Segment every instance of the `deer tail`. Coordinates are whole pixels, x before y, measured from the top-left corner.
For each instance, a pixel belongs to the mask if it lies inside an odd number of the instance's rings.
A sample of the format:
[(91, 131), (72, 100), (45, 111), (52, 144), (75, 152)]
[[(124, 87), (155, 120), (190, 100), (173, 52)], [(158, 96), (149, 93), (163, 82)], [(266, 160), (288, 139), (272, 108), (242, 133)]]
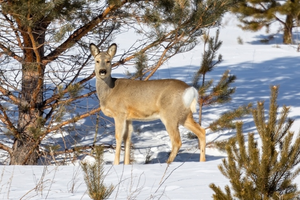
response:
[(183, 94), (183, 102), (185, 107), (190, 108), (190, 109), (193, 113), (197, 111), (196, 108), (197, 103), (198, 99), (198, 92), (194, 87), (190, 87), (186, 89), (185, 90)]

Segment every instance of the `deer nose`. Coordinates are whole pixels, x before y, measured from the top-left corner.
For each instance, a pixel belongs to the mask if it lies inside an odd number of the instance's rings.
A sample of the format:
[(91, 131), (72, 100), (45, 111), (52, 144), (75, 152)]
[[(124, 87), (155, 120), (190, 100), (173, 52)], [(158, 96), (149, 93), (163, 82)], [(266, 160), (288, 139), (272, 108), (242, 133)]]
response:
[(105, 69), (100, 69), (99, 72), (100, 75), (106, 75), (107, 74), (107, 70)]

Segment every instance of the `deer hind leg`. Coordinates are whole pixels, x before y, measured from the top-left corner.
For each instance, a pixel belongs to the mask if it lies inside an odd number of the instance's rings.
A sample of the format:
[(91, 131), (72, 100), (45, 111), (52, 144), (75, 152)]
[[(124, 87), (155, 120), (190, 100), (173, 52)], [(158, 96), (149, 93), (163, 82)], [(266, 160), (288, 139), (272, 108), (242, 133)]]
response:
[(133, 131), (133, 129), (132, 122), (130, 121), (126, 121), (125, 134), (124, 132), (123, 138), (125, 145), (124, 163), (126, 165), (130, 164), (130, 157), (131, 141), (131, 135)]
[(115, 130), (116, 148), (115, 157), (114, 161), (114, 165), (118, 165), (120, 161), (120, 157), (121, 147), (122, 141), (126, 131), (126, 120), (122, 118), (114, 118), (115, 122)]
[(167, 163), (172, 163), (175, 158), (182, 144), (179, 131), (178, 128), (178, 124), (173, 122), (165, 122), (162, 120), (165, 126), (171, 140), (172, 148), (171, 152), (167, 161)]
[(190, 112), (187, 117), (186, 121), (184, 123), (184, 127), (185, 127), (194, 133), (198, 138), (199, 143), (200, 147), (200, 161), (202, 162), (206, 160), (205, 156), (206, 140), (206, 136), (205, 129), (200, 126), (197, 122), (195, 122), (192, 116), (192, 113)]

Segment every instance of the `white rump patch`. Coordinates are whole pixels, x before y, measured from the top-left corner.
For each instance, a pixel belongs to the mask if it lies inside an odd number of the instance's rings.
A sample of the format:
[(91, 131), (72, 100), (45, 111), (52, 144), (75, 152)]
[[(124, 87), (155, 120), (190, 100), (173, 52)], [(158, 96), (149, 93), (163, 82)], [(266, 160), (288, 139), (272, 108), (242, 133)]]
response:
[(198, 94), (197, 90), (193, 87), (190, 87), (186, 89), (183, 94), (183, 102), (186, 108), (190, 108), (192, 112), (196, 112), (196, 107), (198, 98)]

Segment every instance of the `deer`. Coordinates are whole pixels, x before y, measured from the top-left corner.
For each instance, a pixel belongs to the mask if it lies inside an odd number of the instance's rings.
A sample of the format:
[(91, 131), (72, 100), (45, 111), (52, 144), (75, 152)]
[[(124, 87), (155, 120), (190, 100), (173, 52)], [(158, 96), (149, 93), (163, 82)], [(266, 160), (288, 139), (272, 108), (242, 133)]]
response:
[(205, 129), (200, 126), (193, 118), (193, 112), (196, 112), (196, 107), (198, 99), (198, 91), (184, 82), (179, 80), (173, 79), (149, 80), (146, 81), (121, 78), (114, 78), (111, 76), (112, 68), (112, 60), (116, 53), (117, 47), (116, 43), (111, 44), (106, 51), (100, 51), (95, 44), (91, 43), (89, 46), (91, 54), (94, 58), (95, 63), (96, 89), (96, 93), (98, 97), (103, 114), (114, 119), (115, 125), (115, 137), (116, 143), (114, 165), (120, 164), (120, 155), (122, 142), (124, 141), (124, 165), (130, 164), (130, 159), (131, 137), (133, 130), (132, 121), (151, 121), (160, 119), (167, 131), (171, 141), (171, 152), (167, 161), (168, 165), (172, 162), (176, 156), (182, 144), (179, 129), (180, 124), (195, 134), (198, 138), (198, 143), (200, 147), (200, 162), (205, 161), (206, 136)]

